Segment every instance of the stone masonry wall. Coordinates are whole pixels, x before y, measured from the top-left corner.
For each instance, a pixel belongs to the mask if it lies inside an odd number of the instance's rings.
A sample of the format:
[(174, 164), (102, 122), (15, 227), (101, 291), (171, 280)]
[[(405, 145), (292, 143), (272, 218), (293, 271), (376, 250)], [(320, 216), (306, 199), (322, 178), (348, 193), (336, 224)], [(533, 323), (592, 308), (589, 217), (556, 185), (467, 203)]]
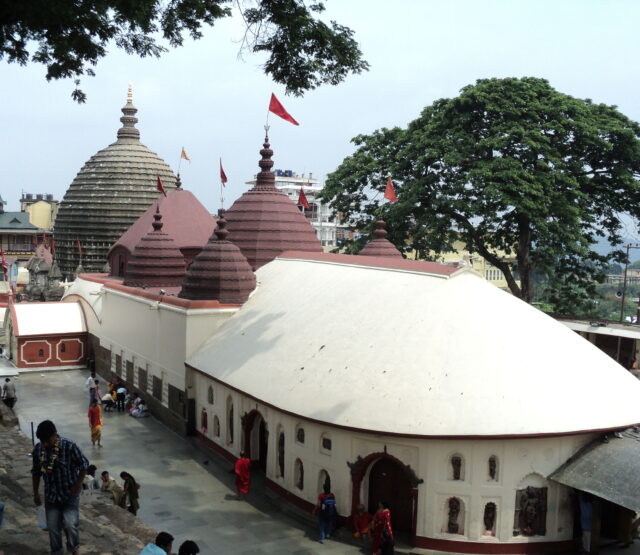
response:
[[(19, 429), (13, 412), (0, 402), (0, 501), (5, 504), (3, 524), (0, 528), (0, 555), (41, 555), (49, 552), (48, 534), (37, 527), (36, 511), (33, 502), (31, 479), (31, 442)], [(149, 542), (153, 541), (157, 532), (125, 510), (113, 505), (110, 497), (100, 492), (95, 492), (91, 495), (81, 495), (80, 525), (81, 551), (83, 555), (135, 555)]]

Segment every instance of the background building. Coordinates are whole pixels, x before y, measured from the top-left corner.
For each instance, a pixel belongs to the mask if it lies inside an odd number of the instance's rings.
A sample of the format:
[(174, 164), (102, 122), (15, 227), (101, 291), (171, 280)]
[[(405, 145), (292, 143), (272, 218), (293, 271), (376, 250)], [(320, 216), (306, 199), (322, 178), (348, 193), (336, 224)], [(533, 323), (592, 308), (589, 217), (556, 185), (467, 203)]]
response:
[(23, 192), (20, 201), (20, 210), (29, 214), (29, 220), (33, 225), (49, 232), (53, 229), (59, 206), (59, 201), (55, 200), (52, 194), (35, 194)]

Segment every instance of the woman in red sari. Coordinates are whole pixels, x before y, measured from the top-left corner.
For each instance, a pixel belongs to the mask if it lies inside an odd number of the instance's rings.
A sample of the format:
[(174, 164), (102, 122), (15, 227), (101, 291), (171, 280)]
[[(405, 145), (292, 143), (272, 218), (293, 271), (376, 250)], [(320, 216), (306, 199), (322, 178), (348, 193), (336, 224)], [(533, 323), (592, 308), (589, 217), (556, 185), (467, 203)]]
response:
[(372, 551), (373, 555), (390, 555), (394, 553), (394, 543), (390, 511), (387, 503), (380, 501), (378, 504), (378, 509), (373, 519), (373, 535)]
[(249, 493), (250, 485), (250, 475), (251, 461), (246, 456), (243, 450), (240, 454), (240, 458), (235, 462), (235, 483), (238, 494), (237, 495), (238, 500), (242, 500)]

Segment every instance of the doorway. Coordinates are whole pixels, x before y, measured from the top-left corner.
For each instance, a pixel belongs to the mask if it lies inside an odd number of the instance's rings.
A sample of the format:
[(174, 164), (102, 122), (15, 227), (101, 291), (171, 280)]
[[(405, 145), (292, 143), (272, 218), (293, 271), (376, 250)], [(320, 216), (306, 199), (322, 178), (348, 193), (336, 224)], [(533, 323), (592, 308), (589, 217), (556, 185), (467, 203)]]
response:
[(247, 457), (251, 459), (254, 464), (253, 467), (258, 469), (266, 474), (267, 462), (268, 436), (267, 424), (261, 414), (256, 410), (250, 412), (245, 419), (244, 436), (244, 450)]
[(369, 492), (368, 507), (371, 514), (375, 513), (379, 500), (388, 503), (391, 514), (392, 526), (394, 533), (406, 537), (411, 536), (413, 532), (412, 487), (406, 473), (402, 467), (392, 459), (384, 457), (378, 460), (372, 465), (369, 475)]

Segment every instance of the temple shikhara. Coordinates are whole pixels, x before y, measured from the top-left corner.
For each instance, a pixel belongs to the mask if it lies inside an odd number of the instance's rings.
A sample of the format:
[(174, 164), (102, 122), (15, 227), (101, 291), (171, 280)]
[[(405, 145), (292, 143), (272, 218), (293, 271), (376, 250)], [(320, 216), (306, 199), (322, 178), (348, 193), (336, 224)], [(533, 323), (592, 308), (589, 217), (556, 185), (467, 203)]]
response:
[(116, 141), (98, 152), (87, 161), (69, 187), (59, 207), (53, 232), (55, 241), (56, 259), (64, 277), (72, 277), (79, 265), (84, 271), (99, 272), (103, 270), (109, 249), (157, 198), (156, 180), (159, 175), (166, 189), (173, 189), (176, 184), (176, 177), (168, 165), (153, 152), (140, 142), (140, 131), (134, 126), (138, 122), (130, 88), (126, 104), (122, 109), (122, 127), (118, 130)]
[[(162, 160), (140, 143), (134, 108), (129, 95), (117, 141), (91, 158), (80, 171), (61, 203), (54, 230), (56, 277), (77, 275), (60, 302), (32, 304), (45, 326), (25, 325), (26, 311), (10, 303), (11, 356), (22, 364), (43, 367), (91, 361), (104, 379), (120, 378), (144, 398), (152, 414), (177, 433), (197, 435), (202, 446), (232, 461), (244, 450), (264, 476), (268, 493), (301, 513), (310, 513), (325, 483), (336, 495), (338, 513), (348, 519), (360, 502), (372, 510), (381, 498), (389, 501), (395, 532), (415, 546), (454, 553), (526, 553), (556, 551), (571, 548), (576, 516), (572, 500), (575, 490), (553, 476), (568, 460), (601, 436), (640, 423), (640, 382), (607, 355), (556, 320), (488, 283), (469, 267), (406, 259), (386, 237), (385, 221), (377, 220), (371, 241), (356, 255), (325, 253), (309, 221), (290, 198), (275, 187), (271, 144), (265, 137), (255, 185), (215, 219)], [(159, 196), (154, 182), (159, 174), (169, 191)]]

